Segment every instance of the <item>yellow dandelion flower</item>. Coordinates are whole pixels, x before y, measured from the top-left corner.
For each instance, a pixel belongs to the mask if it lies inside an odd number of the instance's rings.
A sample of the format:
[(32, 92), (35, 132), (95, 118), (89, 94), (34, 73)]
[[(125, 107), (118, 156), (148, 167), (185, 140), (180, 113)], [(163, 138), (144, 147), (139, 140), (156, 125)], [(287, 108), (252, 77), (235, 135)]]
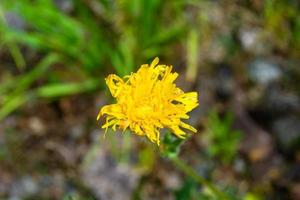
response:
[(97, 120), (103, 115), (106, 115), (106, 123), (101, 127), (106, 129), (111, 126), (114, 131), (118, 128), (124, 130), (128, 128), (134, 133), (141, 136), (146, 136), (153, 142), (159, 145), (160, 141), (160, 129), (167, 128), (171, 130), (174, 134), (180, 138), (185, 138), (186, 134), (181, 128), (189, 130), (196, 133), (198, 130), (180, 120), (189, 118), (187, 113), (198, 106), (198, 96), (196, 92), (185, 93), (173, 83), (178, 76), (178, 73), (172, 72), (172, 66), (158, 65), (159, 59), (156, 57), (150, 65), (146, 64), (142, 65), (137, 72), (124, 77), (123, 79), (116, 75), (112, 74), (105, 79), (107, 85), (112, 95), (116, 99), (116, 103), (102, 107), (98, 115)]

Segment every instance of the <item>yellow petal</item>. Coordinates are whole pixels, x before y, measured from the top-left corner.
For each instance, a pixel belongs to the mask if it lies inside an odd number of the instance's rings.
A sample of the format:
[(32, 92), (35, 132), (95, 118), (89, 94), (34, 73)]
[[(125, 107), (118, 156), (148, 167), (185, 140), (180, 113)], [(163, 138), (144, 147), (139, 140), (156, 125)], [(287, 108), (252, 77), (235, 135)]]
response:
[(157, 57), (155, 57), (155, 58), (152, 62), (150, 66), (152, 68), (156, 66), (159, 62), (159, 58)]
[(181, 121), (180, 126), (186, 129), (190, 130), (195, 133), (197, 132), (197, 129), (196, 129), (192, 126), (183, 122), (182, 123)]

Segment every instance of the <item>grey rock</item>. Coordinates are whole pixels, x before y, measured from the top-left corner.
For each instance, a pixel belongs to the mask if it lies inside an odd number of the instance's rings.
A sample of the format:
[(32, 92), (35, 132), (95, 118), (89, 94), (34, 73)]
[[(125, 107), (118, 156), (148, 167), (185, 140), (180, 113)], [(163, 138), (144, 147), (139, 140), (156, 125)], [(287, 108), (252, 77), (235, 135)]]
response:
[(286, 151), (292, 151), (298, 146), (299, 148), (300, 142), (300, 118), (295, 116), (290, 116), (288, 117), (282, 118), (275, 121), (273, 125), (273, 131), (282, 149)]
[(42, 135), (44, 134), (46, 130), (46, 126), (45, 125), (41, 119), (37, 117), (32, 117), (28, 119), (28, 125), (33, 132), (34, 134), (38, 135)]
[(138, 182), (140, 175), (136, 169), (129, 163), (121, 163), (116, 161), (112, 155), (102, 147), (104, 146), (96, 145), (90, 149), (90, 153), (88, 153), (83, 164), (82, 169), (82, 178), (87, 187), (91, 189), (96, 196), (98, 198), (102, 200), (120, 199), (127, 200), (131, 199), (132, 193), (136, 186)]
[(20, 16), (15, 13), (11, 12), (6, 12), (5, 15), (5, 19), (7, 24), (12, 28), (19, 30), (24, 30), (26, 26), (25, 22), (24, 21)]
[(272, 87), (268, 88), (265, 94), (263, 102), (263, 107), (272, 113), (288, 113), (294, 111), (300, 110), (300, 100), (298, 96), (292, 93), (286, 92), (277, 87)]
[(39, 189), (37, 181), (33, 179), (33, 178), (29, 176), (24, 176), (26, 177), (21, 177), (20, 179), (13, 183), (13, 184), (10, 191), (10, 199), (23, 199), (28, 196), (35, 194)]
[(71, 0), (54, 0), (54, 2), (58, 8), (64, 12), (68, 13), (72, 11), (74, 7), (73, 1)]
[(246, 164), (244, 160), (240, 158), (236, 159), (235, 158), (233, 165), (234, 168), (236, 172), (241, 173), (245, 173), (246, 171)]
[(235, 84), (234, 79), (233, 81), (232, 73), (229, 66), (223, 65), (225, 66), (221, 66), (217, 73), (215, 77), (216, 90), (217, 94), (220, 99), (225, 100), (229, 98), (233, 93), (234, 88)]
[[(65, 184), (66, 182), (64, 178), (61, 174), (53, 174), (50, 176), (36, 176), (28, 175), (17, 178), (14, 180), (9, 188), (3, 188), (4, 192), (8, 194), (8, 199), (11, 200), (22, 200), (28, 198), (34, 197), (36, 195), (44, 195), (50, 197), (48, 198), (56, 199), (56, 197), (62, 195), (63, 191), (65, 188)], [(0, 192), (1, 190), (1, 183), (0, 185)]]
[(243, 47), (248, 50), (250, 50), (254, 48), (258, 41), (258, 30), (256, 29), (241, 29), (239, 33), (239, 38), (241, 42)]
[(84, 132), (84, 128), (83, 124), (77, 124), (73, 126), (70, 128), (70, 134), (72, 138), (77, 139), (83, 136)]
[(257, 59), (250, 63), (250, 64), (248, 68), (248, 71), (250, 79), (255, 82), (262, 85), (267, 85), (271, 83), (280, 79), (282, 75), (282, 72), (278, 65), (269, 61), (262, 59)]
[(263, 29), (261, 29), (256, 27), (252, 27), (246, 26), (248, 27), (242, 27), (239, 31), (238, 36), (241, 43), (241, 45), (245, 51), (252, 53), (256, 55), (260, 55), (264, 54), (270, 50), (271, 49), (270, 44), (267, 44), (265, 39), (264, 38)]

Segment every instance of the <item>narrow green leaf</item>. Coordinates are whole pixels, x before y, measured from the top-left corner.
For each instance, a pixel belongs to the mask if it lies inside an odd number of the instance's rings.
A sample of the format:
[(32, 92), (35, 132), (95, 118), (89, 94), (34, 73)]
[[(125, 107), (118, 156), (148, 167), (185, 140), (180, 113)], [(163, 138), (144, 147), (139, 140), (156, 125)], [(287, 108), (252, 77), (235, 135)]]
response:
[(91, 79), (92, 80), (87, 80), (81, 83), (68, 83), (60, 84), (58, 83), (46, 85), (41, 87), (36, 90), (36, 94), (38, 97), (47, 98), (52, 98), (64, 96), (68, 95), (72, 95), (97, 89), (100, 85), (101, 85), (99, 80)]

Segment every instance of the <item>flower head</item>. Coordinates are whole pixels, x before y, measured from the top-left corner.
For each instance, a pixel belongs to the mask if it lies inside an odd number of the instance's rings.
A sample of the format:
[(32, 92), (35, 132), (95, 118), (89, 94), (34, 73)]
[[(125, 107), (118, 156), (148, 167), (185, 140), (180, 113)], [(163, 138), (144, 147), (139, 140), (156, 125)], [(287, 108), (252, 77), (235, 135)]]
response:
[(112, 95), (116, 99), (116, 103), (102, 107), (98, 115), (97, 120), (103, 115), (106, 115), (106, 123), (101, 127), (104, 128), (112, 127), (114, 131), (118, 128), (124, 130), (128, 128), (134, 133), (141, 136), (147, 136), (151, 141), (157, 143), (159, 146), (160, 138), (160, 129), (167, 128), (171, 130), (174, 134), (180, 138), (184, 138), (186, 134), (181, 128), (187, 129), (195, 133), (197, 130), (191, 126), (181, 121), (181, 119), (188, 119), (189, 117), (187, 113), (198, 106), (198, 96), (196, 92), (185, 93), (173, 83), (179, 74), (172, 72), (172, 66), (158, 65), (159, 59), (156, 57), (150, 65), (146, 64), (142, 65), (138, 71), (122, 78), (113, 74), (109, 75), (105, 80)]

